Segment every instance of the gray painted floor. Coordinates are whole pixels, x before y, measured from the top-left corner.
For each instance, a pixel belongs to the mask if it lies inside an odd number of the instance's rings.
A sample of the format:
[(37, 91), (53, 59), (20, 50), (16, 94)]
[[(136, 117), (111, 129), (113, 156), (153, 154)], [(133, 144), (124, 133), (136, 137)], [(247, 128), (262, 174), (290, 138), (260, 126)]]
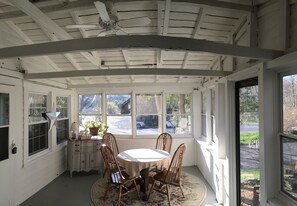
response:
[[(94, 206), (90, 198), (90, 190), (92, 185), (100, 176), (96, 173), (91, 172), (87, 173), (83, 172), (79, 173), (73, 173), (73, 177), (70, 178), (69, 172), (65, 172), (34, 195), (21, 204), (20, 206)], [(205, 206), (211, 206), (218, 205), (215, 199), (215, 195), (213, 191), (204, 179), (201, 173), (196, 166), (192, 166), (188, 167), (183, 167), (183, 171), (187, 172), (200, 178), (205, 182), (208, 191), (207, 196), (203, 204)]]

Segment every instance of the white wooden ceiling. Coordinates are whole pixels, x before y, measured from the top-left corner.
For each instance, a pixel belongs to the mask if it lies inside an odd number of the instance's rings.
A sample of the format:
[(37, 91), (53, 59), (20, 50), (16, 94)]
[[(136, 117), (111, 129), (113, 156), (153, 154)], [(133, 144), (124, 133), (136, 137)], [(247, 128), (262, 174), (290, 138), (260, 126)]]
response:
[[(38, 73), (39, 78), (47, 78), (39, 74), (46, 72), (61, 72), (61, 78), (52, 77), (54, 81), (64, 82), (73, 87), (78, 87), (82, 85), (126, 83), (154, 83), (163, 82), (185, 84), (199, 84), (207, 78), (220, 76), (220, 74), (210, 72), (217, 70), (222, 71), (232, 71), (232, 67), (223, 67), (222, 62), (225, 56), (218, 52), (192, 51), (185, 48), (173, 50), (158, 48), (150, 48), (147, 42), (143, 42), (145, 48), (127, 48), (97, 49), (82, 51), (52, 53), (38, 57), (20, 57), (23, 63), (23, 67), (28, 74)], [(234, 43), (234, 35), (248, 22), (252, 7), (248, 5), (251, 1), (233, 1), (197, 0), (173, 1), (169, 0), (163, 1), (113, 1), (119, 20), (147, 16), (152, 20), (149, 25), (126, 28), (123, 30), (129, 35), (155, 35), (206, 40), (212, 42), (227, 44)], [(0, 0), (0, 20), (6, 24), (28, 44), (36, 44), (61, 41), (61, 48), (64, 40), (88, 38), (101, 38), (110, 41), (110, 37), (96, 37), (103, 29), (67, 29), (66, 25), (81, 24), (97, 24), (99, 17), (98, 12), (93, 3), (95, 1), (85, 0), (76, 1), (48, 0), (31, 1), (23, 0)], [(206, 75), (202, 76), (195, 72), (190, 75), (181, 73), (180, 70), (206, 70), (211, 71)], [(90, 70), (113, 70), (119, 72), (96, 75), (91, 75)], [(150, 70), (152, 74), (142, 73), (134, 73), (135, 69)], [(153, 69), (167, 69), (168, 75), (157, 72)], [(82, 71), (87, 71), (76, 75), (69, 75), (71, 71)], [(50, 66), (40, 66), (40, 61), (45, 62)], [(3, 48), (3, 52), (8, 51)]]

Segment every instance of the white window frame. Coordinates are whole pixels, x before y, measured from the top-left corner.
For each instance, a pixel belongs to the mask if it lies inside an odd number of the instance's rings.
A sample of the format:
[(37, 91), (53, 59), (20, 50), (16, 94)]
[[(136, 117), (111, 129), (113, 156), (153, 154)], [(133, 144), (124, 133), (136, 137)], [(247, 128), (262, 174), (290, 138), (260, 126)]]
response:
[[(133, 136), (134, 132), (134, 123), (133, 118), (134, 120), (133, 109), (133, 96), (132, 92), (105, 92), (104, 95), (104, 99), (102, 99), (104, 107), (101, 109), (105, 109), (101, 112), (104, 114), (103, 118), (107, 125), (110, 126), (107, 123), (107, 117), (110, 116), (120, 117), (129, 116), (131, 117), (131, 134), (121, 134), (113, 133), (118, 137), (119, 137), (123, 138)], [(130, 95), (130, 102), (131, 106), (130, 110), (130, 114), (124, 114), (108, 115), (107, 112), (107, 96), (109, 95)]]
[[(45, 155), (49, 153), (52, 149), (52, 134), (50, 133), (48, 133), (48, 148), (32, 155), (29, 155), (29, 125), (31, 125), (28, 120), (29, 110), (29, 96), (30, 94), (45, 95), (47, 96), (47, 111), (51, 110), (50, 107), (51, 106), (50, 102), (52, 101), (52, 97), (51, 92), (37, 92), (33, 90), (27, 90), (26, 92), (25, 90), (24, 107), (24, 153), (24, 166), (28, 163)], [(49, 122), (46, 120), (42, 122)]]
[(163, 128), (162, 126), (163, 132), (166, 132), (166, 122), (167, 114), (166, 105), (167, 107), (166, 96), (168, 95), (175, 94), (173, 95), (178, 95), (182, 94), (185, 95), (189, 95), (190, 101), (190, 110), (189, 114), (186, 113), (178, 116), (186, 116), (186, 117), (190, 116), (191, 129), (190, 130), (188, 134), (172, 134), (172, 137), (176, 138), (183, 137), (192, 137), (193, 133), (194, 122), (193, 121), (193, 93), (179, 92), (167, 92), (163, 94), (163, 106), (164, 104), (163, 111)]
[[(56, 107), (55, 110), (56, 112), (58, 107), (57, 102), (57, 97), (62, 97), (67, 98), (67, 117), (62, 118), (58, 117), (57, 122), (60, 121), (64, 120), (68, 120), (68, 127), (70, 131), (70, 109), (69, 110), (70, 104), (70, 98), (69, 96), (61, 95), (57, 95), (59, 94), (55, 95), (55, 99), (54, 99)], [(55, 132), (56, 130), (54, 137), (55, 135), (56, 145), (62, 145), (66, 140), (67, 142), (67, 138), (70, 138), (68, 137), (67, 136), (65, 140), (58, 143), (57, 140), (58, 142), (57, 135), (58, 135), (57, 132), (57, 127), (56, 129)], [(70, 133), (69, 131), (69, 136), (70, 134)]]

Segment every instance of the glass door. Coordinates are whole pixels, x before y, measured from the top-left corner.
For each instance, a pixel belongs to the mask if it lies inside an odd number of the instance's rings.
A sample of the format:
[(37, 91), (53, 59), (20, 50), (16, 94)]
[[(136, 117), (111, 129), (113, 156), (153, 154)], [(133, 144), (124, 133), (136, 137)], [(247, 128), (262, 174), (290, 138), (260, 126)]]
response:
[(241, 81), (236, 83), (236, 132), (237, 172), (237, 193), (238, 205), (247, 206), (259, 206), (259, 191), (260, 181), (259, 158), (259, 119), (258, 110), (259, 106), (258, 97), (258, 82), (257, 78)]

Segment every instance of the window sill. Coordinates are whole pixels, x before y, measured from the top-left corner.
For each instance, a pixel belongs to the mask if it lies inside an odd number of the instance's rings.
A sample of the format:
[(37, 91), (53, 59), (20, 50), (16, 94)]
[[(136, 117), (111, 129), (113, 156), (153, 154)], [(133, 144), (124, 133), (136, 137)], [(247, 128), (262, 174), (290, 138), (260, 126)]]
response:
[(208, 143), (206, 138), (198, 138), (200, 139), (196, 139), (197, 143), (202, 147), (206, 148), (206, 150), (210, 151), (208, 152), (212, 152), (214, 151), (214, 147), (213, 142)]
[(280, 192), (278, 196), (267, 201), (267, 202), (269, 206), (285, 206), (283, 205), (290, 206), (296, 206), (296, 201), (291, 198), (282, 192)]

